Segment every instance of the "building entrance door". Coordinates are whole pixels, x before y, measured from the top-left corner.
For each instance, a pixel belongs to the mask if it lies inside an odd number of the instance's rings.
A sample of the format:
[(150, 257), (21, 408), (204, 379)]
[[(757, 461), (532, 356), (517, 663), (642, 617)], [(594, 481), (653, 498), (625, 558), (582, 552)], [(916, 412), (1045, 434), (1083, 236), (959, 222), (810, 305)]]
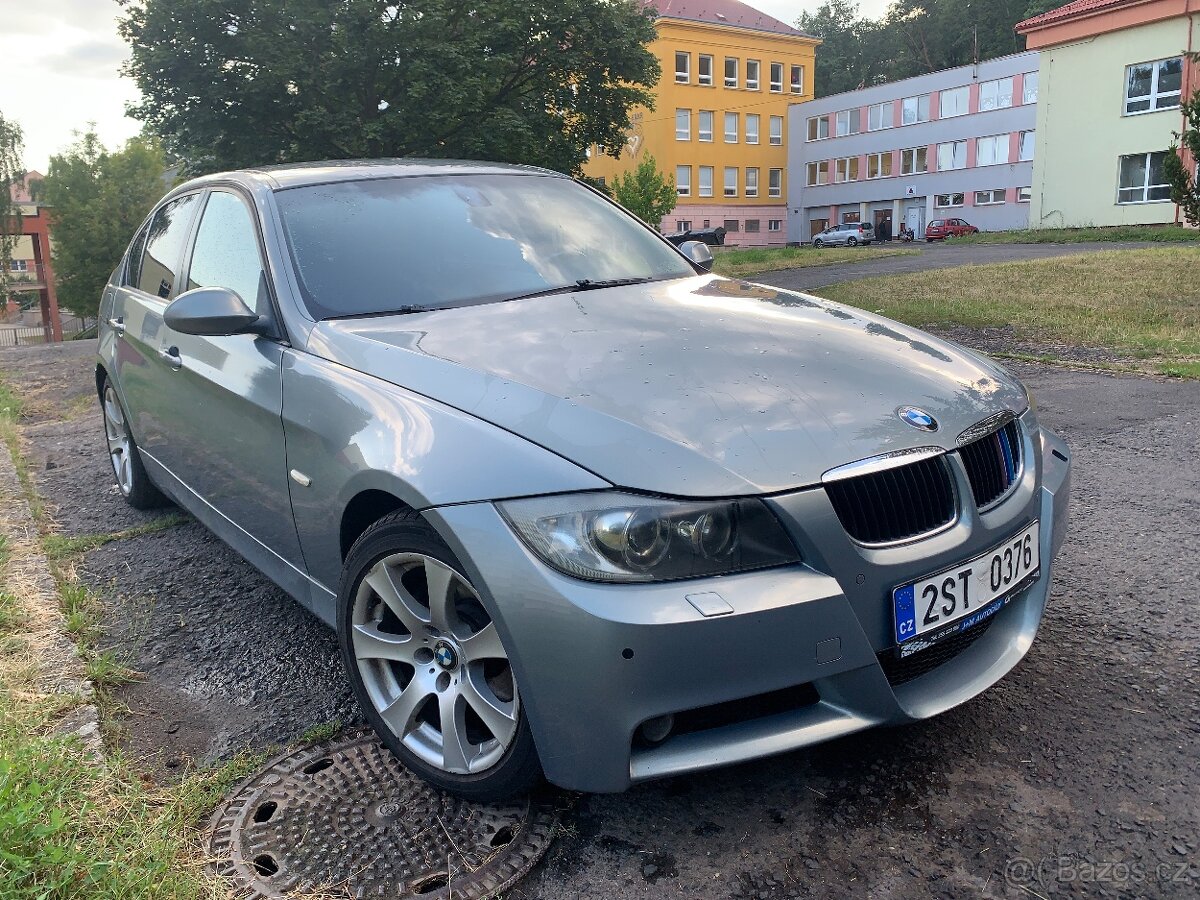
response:
[(914, 235), (918, 240), (924, 237), (923, 209), (919, 207), (911, 207), (906, 210), (905, 217), (905, 223), (908, 229), (913, 232)]

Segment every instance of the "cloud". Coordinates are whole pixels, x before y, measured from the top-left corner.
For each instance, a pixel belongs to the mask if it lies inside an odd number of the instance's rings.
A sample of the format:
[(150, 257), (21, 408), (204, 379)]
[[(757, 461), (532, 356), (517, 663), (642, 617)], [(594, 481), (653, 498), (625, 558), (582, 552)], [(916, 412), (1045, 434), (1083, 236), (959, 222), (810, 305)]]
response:
[(109, 40), (92, 39), (71, 46), (42, 58), (36, 63), (37, 67), (61, 76), (85, 78), (110, 78), (116, 76), (121, 65), (128, 56), (128, 47), (113, 35)]
[(24, 2), (10, 3), (3, 16), (3, 28), (7, 34), (37, 37), (51, 33), (65, 26), (104, 33), (116, 32), (114, 23), (121, 10), (114, 0), (24, 0)]

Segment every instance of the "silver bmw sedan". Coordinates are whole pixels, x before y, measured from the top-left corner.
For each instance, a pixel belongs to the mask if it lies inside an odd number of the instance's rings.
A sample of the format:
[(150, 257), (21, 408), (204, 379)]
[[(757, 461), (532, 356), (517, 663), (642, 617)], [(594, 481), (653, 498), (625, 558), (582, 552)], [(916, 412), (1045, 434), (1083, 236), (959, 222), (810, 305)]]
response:
[(967, 350), (887, 319), (813, 297), (714, 276), (704, 244), (674, 246), (594, 190), (551, 171), (470, 163), (377, 161), (266, 168), (204, 177), (170, 191), (139, 230), (104, 292), (96, 378), (115, 481), (132, 506), (179, 503), (337, 633), (347, 676), (367, 720), (401, 761), (433, 784), (468, 798), (499, 799), (527, 789), (543, 776), (562, 787), (596, 792), (792, 750), (877, 725), (923, 720), (964, 702), (1003, 677), (1031, 647), (1047, 601), (1052, 561), (1064, 537), (1070, 478), (1068, 447), (1038, 423), (1030, 394), (1000, 366)]

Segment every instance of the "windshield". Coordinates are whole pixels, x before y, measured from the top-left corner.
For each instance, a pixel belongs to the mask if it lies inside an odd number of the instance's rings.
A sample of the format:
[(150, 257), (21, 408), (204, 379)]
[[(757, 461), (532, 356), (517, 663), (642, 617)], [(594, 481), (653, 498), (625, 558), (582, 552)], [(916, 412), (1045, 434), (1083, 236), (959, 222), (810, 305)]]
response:
[(277, 193), (283, 226), (309, 312), (315, 319), (460, 306), (499, 301), (588, 282), (677, 278), (696, 274), (684, 258), (617, 207), (567, 178), (517, 174), (489, 174), (403, 177), (335, 183), (283, 190)]

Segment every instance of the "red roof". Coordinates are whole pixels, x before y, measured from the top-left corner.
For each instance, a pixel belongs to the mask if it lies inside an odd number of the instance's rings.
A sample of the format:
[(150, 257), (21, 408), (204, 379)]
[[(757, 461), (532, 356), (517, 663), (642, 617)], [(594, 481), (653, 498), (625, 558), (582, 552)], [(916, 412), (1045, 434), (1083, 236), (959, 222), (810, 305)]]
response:
[(647, 6), (655, 9), (660, 17), (731, 26), (797, 37), (811, 37), (793, 27), (737, 0), (644, 0)]
[(1076, 0), (1066, 5), (1020, 22), (1015, 26), (1015, 30), (1019, 33), (1071, 19), (1142, 2), (1144, 0)]

